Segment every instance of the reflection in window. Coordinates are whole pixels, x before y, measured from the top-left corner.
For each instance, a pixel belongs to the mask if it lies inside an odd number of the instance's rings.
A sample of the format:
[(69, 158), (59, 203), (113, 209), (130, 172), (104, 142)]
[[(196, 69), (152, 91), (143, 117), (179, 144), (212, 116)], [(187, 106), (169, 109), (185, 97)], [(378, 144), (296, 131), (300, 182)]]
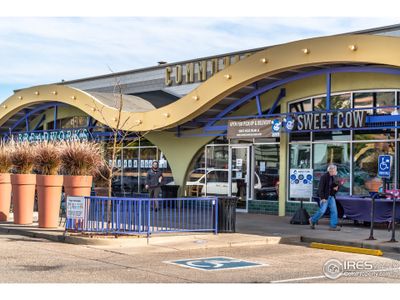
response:
[[(353, 93), (354, 103), (354, 108), (361, 108), (378, 107), (395, 106), (395, 92), (364, 92), (360, 93)], [(377, 114), (391, 114), (395, 108), (383, 108), (381, 109), (376, 109), (374, 113)], [(367, 111), (372, 114), (373, 109)]]
[(348, 141), (351, 139), (351, 135), (349, 130), (345, 131), (329, 130), (330, 131), (314, 132), (313, 136), (315, 141)]
[(326, 110), (326, 97), (318, 97), (313, 99), (313, 110), (315, 111)]
[[(311, 100), (312, 99), (308, 99), (300, 101), (293, 103), (292, 102), (289, 106), (289, 111), (294, 113), (299, 112), (303, 112), (312, 111)], [(291, 133), (290, 136), (290, 141), (310, 141), (311, 135), (309, 132), (301, 132), (299, 133)], [(296, 114), (294, 114), (294, 118), (296, 118)]]
[(278, 200), (279, 186), (279, 145), (275, 144), (270, 145), (254, 145), (255, 170), (254, 179), (254, 195), (256, 200), (271, 200), (276, 201)]
[[(343, 109), (347, 109), (351, 108), (351, 94), (349, 93), (343, 93), (345, 94), (331, 95), (330, 98), (330, 109), (335, 110)], [(317, 97), (313, 99), (313, 107), (315, 111), (326, 110), (326, 96), (322, 96), (324, 97)]]
[(307, 100), (300, 101), (293, 103), (290, 104), (289, 109), (290, 112), (304, 112), (311, 111), (311, 99), (307, 99)]
[[(289, 157), (289, 169), (309, 169), (311, 166), (311, 156), (310, 151), (311, 149), (310, 144), (290, 144)], [(296, 200), (301, 200), (299, 199), (291, 198), (289, 199), (293, 201)], [(304, 200), (308, 201), (311, 199), (306, 199)], [(290, 192), (289, 190), (289, 194), (290, 196)]]
[(346, 94), (332, 95), (330, 100), (331, 104), (331, 109), (333, 110), (346, 109), (350, 109), (351, 107), (351, 94), (349, 93), (344, 93)]
[(311, 160), (310, 153), (310, 145), (308, 144), (291, 144), (290, 147), (290, 168), (299, 168), (303, 169), (306, 168), (310, 168), (310, 158)]
[(395, 130), (393, 129), (380, 129), (378, 130), (355, 130), (354, 133), (354, 140), (385, 140), (394, 139), (395, 137)]
[[(148, 171), (151, 167), (153, 161), (156, 160), (159, 162), (159, 167), (163, 174), (163, 180), (162, 184), (166, 184), (173, 181), (172, 171), (166, 157), (163, 152), (160, 151), (157, 146), (152, 145), (148, 140), (141, 138), (140, 142), (137, 140), (128, 142), (124, 147), (119, 148), (115, 162), (115, 176), (113, 180), (113, 192), (115, 196), (129, 197), (134, 195), (137, 193), (146, 193), (145, 186), (145, 179)], [(112, 146), (110, 143), (106, 145), (106, 159), (110, 162), (111, 160)]]
[(228, 145), (224, 146), (212, 146), (206, 147), (207, 155), (206, 168), (209, 169), (215, 168), (216, 169), (228, 169)]
[[(354, 156), (353, 173), (353, 194), (364, 194), (369, 195), (370, 192), (378, 192), (379, 188), (383, 185), (382, 179), (377, 175), (378, 157), (382, 154), (389, 154), (394, 156), (395, 147), (394, 143), (380, 142), (382, 143), (355, 143), (353, 151)], [(394, 184), (394, 167), (392, 169), (390, 184), (390, 190)]]
[[(71, 117), (59, 119), (56, 120), (56, 128), (59, 129), (69, 129), (87, 127), (88, 123), (88, 117), (86, 116), (73, 116), (75, 117)], [(52, 121), (47, 123), (47, 129), (55, 129), (54, 126), (54, 121)]]
[(330, 143), (328, 144), (314, 144), (313, 154), (314, 164), (314, 195), (318, 194), (317, 193), (319, 182), (322, 175), (327, 172), (327, 168), (329, 164), (335, 164), (337, 167), (337, 179), (340, 185), (339, 189), (338, 194), (344, 194), (349, 195), (350, 191), (350, 144), (345, 143), (339, 144)]

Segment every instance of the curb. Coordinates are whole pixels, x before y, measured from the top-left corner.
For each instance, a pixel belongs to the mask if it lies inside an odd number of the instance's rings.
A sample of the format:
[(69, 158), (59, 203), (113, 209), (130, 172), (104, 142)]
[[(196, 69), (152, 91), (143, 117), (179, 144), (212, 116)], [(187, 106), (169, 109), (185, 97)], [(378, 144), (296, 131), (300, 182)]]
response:
[(367, 248), (354, 247), (348, 246), (330, 244), (326, 244), (313, 242), (310, 245), (311, 248), (318, 249), (330, 250), (335, 251), (353, 253), (370, 255), (377, 256), (382, 256), (383, 252), (380, 250), (375, 250)]
[[(191, 243), (196, 243), (196, 238), (201, 240), (204, 238), (198, 237), (198, 234), (182, 236), (183, 235), (175, 235), (171, 237), (178, 238), (179, 241), (168, 241), (168, 236), (152, 236), (148, 245), (146, 237), (116, 238), (110, 237), (109, 239), (105, 238), (82, 237), (58, 234), (49, 234), (45, 232), (39, 232), (33, 229), (27, 229), (23, 227), (19, 228), (12, 228), (4, 226), (0, 226), (0, 232), (25, 236), (33, 238), (40, 238), (56, 242), (66, 243), (80, 245), (105, 246), (121, 246), (144, 247), (149, 245), (154, 246), (160, 246), (165, 247), (170, 242), (173, 244), (180, 243), (186, 244)], [(297, 244), (301, 243), (301, 237), (299, 236), (256, 236), (248, 238), (244, 240), (235, 240), (231, 241), (224, 239), (218, 241), (213, 238), (208, 239), (204, 239), (204, 243), (202, 243), (202, 248), (216, 248), (254, 246), (266, 245), (287, 244)], [(199, 243), (197, 246), (192, 249), (199, 249)]]
[(15, 234), (35, 238), (40, 238), (56, 242), (61, 242), (73, 244), (86, 245), (96, 245), (100, 246), (109, 245), (114, 245), (117, 243), (112, 243), (108, 240), (92, 239), (88, 238), (71, 236), (61, 235), (56, 235), (43, 233), (30, 230), (17, 229), (13, 228), (1, 227), (0, 225), (0, 232), (11, 234)]
[[(353, 247), (377, 250), (381, 250), (383, 252), (400, 253), (400, 247), (391, 246), (390, 243), (371, 244), (370, 242), (356, 241), (347, 241), (323, 238), (319, 238), (297, 235), (299, 236), (263, 236), (259, 239), (244, 241), (231, 241), (233, 242), (223, 241), (218, 245), (214, 244), (210, 240), (210, 244), (206, 243), (203, 245), (207, 248), (224, 247), (241, 247), (246, 246), (269, 245), (283, 244), (294, 245), (298, 245), (302, 243), (319, 243)], [(135, 239), (117, 239), (113, 238), (107, 239), (102, 239), (64, 235), (48, 234), (44, 232), (38, 232), (34, 230), (28, 230), (23, 228), (13, 228), (2, 226), (0, 226), (0, 232), (11, 234), (15, 234), (35, 238), (40, 238), (52, 241), (80, 245), (103, 246), (115, 246), (124, 245), (124, 243), (135, 241), (136, 246), (140, 247), (147, 246), (147, 239), (142, 237), (138, 237)], [(155, 237), (149, 239), (156, 242)], [(149, 244), (157, 247), (157, 244), (151, 243)], [(162, 238), (169, 238), (166, 236), (162, 236)]]
[(384, 244), (372, 244), (367, 242), (359, 241), (355, 242), (349, 241), (338, 240), (322, 238), (315, 238), (311, 237), (301, 236), (301, 242), (308, 243), (319, 243), (336, 245), (341, 246), (345, 246), (361, 248), (376, 250), (380, 250), (383, 252), (400, 253), (400, 247), (396, 247), (390, 246), (390, 243)]

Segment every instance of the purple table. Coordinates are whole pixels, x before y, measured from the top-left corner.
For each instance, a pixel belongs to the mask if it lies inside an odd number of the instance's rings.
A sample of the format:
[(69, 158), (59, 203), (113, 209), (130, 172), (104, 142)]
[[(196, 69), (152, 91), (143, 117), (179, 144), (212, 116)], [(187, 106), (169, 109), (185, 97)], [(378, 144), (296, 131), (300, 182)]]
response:
[[(336, 201), (343, 209), (343, 217), (347, 219), (370, 222), (371, 218), (371, 205), (372, 201), (371, 198), (362, 198), (358, 196), (337, 196)], [(392, 218), (392, 213), (393, 201), (390, 199), (376, 199), (375, 204), (375, 218), (374, 222), (390, 222)], [(398, 207), (400, 204), (400, 200), (396, 200), (396, 219), (400, 220), (400, 207)]]

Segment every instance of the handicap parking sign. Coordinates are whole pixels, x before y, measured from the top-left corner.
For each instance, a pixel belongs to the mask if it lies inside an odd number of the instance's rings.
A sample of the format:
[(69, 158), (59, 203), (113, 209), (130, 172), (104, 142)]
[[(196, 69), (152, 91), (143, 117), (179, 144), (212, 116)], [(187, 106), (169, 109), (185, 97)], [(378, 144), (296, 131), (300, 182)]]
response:
[(170, 261), (166, 261), (165, 263), (173, 264), (178, 266), (191, 268), (199, 270), (210, 271), (221, 270), (234, 269), (254, 267), (262, 266), (266, 266), (268, 265), (256, 262), (252, 262), (234, 258), (228, 257), (209, 257), (207, 258), (196, 258), (180, 260)]
[(379, 155), (378, 162), (378, 176), (386, 178), (390, 178), (391, 169), (392, 161), (392, 156), (390, 155)]

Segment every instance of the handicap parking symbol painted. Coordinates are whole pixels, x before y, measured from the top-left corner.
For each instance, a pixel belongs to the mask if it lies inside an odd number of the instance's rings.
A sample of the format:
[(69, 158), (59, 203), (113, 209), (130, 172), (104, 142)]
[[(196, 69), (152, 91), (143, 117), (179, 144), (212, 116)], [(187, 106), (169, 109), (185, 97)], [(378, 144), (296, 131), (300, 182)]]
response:
[(190, 268), (207, 271), (220, 270), (234, 269), (254, 267), (265, 266), (269, 265), (256, 262), (252, 262), (228, 257), (211, 257), (207, 258), (196, 258), (180, 260), (170, 261), (164, 262), (167, 263)]

